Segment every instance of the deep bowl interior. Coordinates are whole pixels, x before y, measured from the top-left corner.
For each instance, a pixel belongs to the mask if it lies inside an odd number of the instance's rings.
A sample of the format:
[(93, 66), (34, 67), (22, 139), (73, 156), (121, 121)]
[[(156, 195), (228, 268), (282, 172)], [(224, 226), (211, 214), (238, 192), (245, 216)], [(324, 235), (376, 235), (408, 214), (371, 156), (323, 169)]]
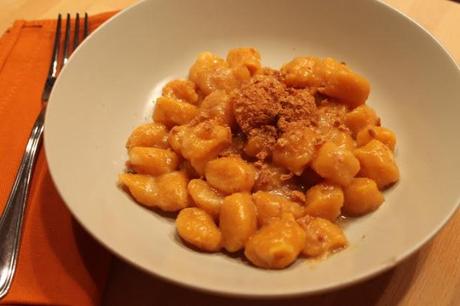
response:
[[(74, 215), (99, 241), (124, 258), (144, 269), (167, 279), (196, 288), (227, 294), (254, 296), (280, 296), (316, 292), (341, 286), (363, 279), (394, 265), (418, 248), (438, 231), (456, 209), (459, 199), (460, 171), (460, 148), (458, 135), (460, 107), (460, 74), (458, 68), (442, 47), (428, 34), (413, 22), (380, 2), (365, 0), (329, 1), (226, 0), (156, 1), (143, 1), (118, 15), (94, 33), (76, 52), (62, 73), (53, 91), (46, 118), (45, 147), (52, 176), (59, 191)], [(395, 131), (398, 137), (396, 158), (401, 170), (401, 182), (385, 193), (386, 202), (378, 211), (348, 224), (345, 229), (351, 245), (348, 249), (318, 263), (307, 263), (301, 260), (284, 271), (267, 271), (254, 268), (236, 259), (220, 254), (203, 254), (184, 247), (176, 237), (173, 221), (141, 207), (116, 186), (117, 176), (123, 168), (126, 159), (125, 142), (133, 127), (150, 119), (154, 99), (164, 81), (174, 77), (186, 76), (188, 69), (199, 52), (208, 50), (224, 56), (229, 48), (249, 46), (259, 49), (264, 65), (277, 68), (295, 56), (304, 55), (330, 56), (343, 61), (370, 80), (372, 92), (368, 102), (382, 118), (383, 125)]]

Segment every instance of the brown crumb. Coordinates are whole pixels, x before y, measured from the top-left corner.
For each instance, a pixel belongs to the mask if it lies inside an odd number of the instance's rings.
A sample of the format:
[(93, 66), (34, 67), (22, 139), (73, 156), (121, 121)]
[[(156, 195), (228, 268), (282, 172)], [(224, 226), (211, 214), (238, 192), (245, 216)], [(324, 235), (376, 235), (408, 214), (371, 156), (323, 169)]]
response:
[(280, 102), (281, 108), (277, 125), (283, 132), (289, 129), (289, 124), (294, 122), (301, 123), (305, 126), (311, 126), (312, 122), (316, 121), (317, 113), (316, 115), (317, 109), (315, 101), (315, 97), (311, 94), (309, 90), (303, 89), (295, 89), (291, 88), (288, 95), (282, 98)]
[(315, 144), (316, 148), (330, 139), (330, 132), (339, 130), (351, 135), (350, 129), (345, 125), (344, 119), (348, 111), (347, 106), (333, 99), (324, 97), (308, 88), (300, 89), (287, 86), (283, 81), (280, 71), (264, 68), (249, 81), (233, 91), (231, 95), (231, 100), (235, 119), (246, 140), (243, 152), (249, 157), (268, 162), (274, 148), (282, 148), (286, 141), (281, 135), (296, 135), (296, 131), (300, 131), (309, 128), (316, 134)]
[(254, 76), (249, 83), (243, 85), (233, 96), (233, 106), (235, 119), (243, 132), (248, 135), (252, 129), (260, 127), (264, 125), (271, 125), (275, 123), (281, 108), (280, 101), (281, 98), (287, 95), (286, 86), (282, 83), (273, 75), (259, 74)]
[(248, 136), (248, 140), (245, 149), (245, 153), (260, 160), (263, 160), (270, 156), (271, 156), (271, 148), (275, 145), (277, 138), (277, 131), (275, 127), (270, 125), (264, 125), (259, 128), (255, 128), (250, 131)]
[(259, 191), (257, 190), (269, 191), (281, 188), (287, 181), (282, 179), (282, 176), (284, 179), (286, 175), (289, 175), (289, 173), (286, 169), (262, 162), (263, 161), (258, 161), (254, 163), (258, 171), (258, 177), (255, 183), (254, 190)]

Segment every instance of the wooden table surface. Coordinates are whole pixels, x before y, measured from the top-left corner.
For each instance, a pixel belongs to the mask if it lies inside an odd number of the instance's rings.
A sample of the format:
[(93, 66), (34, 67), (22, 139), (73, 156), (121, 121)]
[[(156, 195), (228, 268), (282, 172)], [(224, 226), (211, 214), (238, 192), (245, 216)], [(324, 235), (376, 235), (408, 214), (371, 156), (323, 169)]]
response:
[[(117, 259), (114, 263), (104, 297), (104, 305), (110, 306), (145, 305), (194, 305), (198, 306), (211, 305), (225, 306), (230, 305), (314, 305), (321, 306), (342, 305), (365, 306), (369, 305), (388, 306), (398, 305), (437, 306), (460, 306), (460, 212), (457, 212), (436, 238), (411, 257), (393, 269), (368, 281), (343, 289), (321, 295), (277, 301), (238, 300), (208, 295), (171, 285), (149, 275)], [(402, 11), (426, 28), (448, 49), (458, 64), (460, 64), (460, 4), (447, 0), (386, 0), (386, 2)], [(130, 0), (0, 0), (0, 34), (16, 19), (54, 18), (59, 12), (87, 12), (91, 14), (110, 10), (121, 9), (135, 2)]]

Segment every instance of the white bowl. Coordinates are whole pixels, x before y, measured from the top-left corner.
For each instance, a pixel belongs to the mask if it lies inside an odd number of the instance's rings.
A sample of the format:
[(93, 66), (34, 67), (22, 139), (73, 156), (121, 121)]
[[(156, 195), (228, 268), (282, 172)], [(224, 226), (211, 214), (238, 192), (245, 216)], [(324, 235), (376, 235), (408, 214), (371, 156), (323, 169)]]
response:
[[(460, 147), (459, 143), (460, 87), (460, 72), (452, 59), (436, 40), (411, 20), (382, 3), (367, 0), (329, 1), (226, 0), (160, 1), (143, 1), (120, 13), (90, 36), (73, 56), (56, 83), (46, 116), (45, 147), (52, 176), (61, 195), (74, 215), (97, 239), (114, 252), (140, 267), (168, 280), (194, 288), (230, 295), (269, 297), (313, 293), (343, 286), (369, 277), (393, 266), (422, 246), (444, 225), (457, 208), (460, 192)], [(313, 264), (300, 260), (285, 271), (269, 271), (255, 268), (237, 259), (221, 254), (203, 254), (185, 247), (176, 237), (173, 221), (141, 207), (116, 186), (117, 175), (123, 169), (126, 156), (124, 144), (132, 129), (140, 123), (150, 120), (152, 102), (162, 82), (167, 78), (185, 76), (199, 51), (208, 50), (224, 56), (227, 50), (240, 46), (251, 46), (260, 49), (264, 65), (278, 68), (296, 55), (331, 56), (343, 61), (369, 79), (372, 85), (372, 92), (368, 102), (381, 115), (384, 125), (396, 131), (398, 138), (397, 160), (401, 171), (401, 181), (385, 194), (386, 202), (376, 212), (352, 222), (345, 229), (350, 242), (349, 248), (325, 260)]]

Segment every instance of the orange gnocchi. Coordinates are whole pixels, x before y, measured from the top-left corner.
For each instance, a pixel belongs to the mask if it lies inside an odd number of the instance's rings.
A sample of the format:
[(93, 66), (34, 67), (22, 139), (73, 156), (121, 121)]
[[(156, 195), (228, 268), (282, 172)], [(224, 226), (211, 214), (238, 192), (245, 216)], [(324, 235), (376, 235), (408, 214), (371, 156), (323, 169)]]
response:
[(387, 146), (378, 140), (372, 140), (364, 146), (357, 148), (354, 152), (354, 154), (361, 164), (361, 168), (360, 172), (362, 176), (367, 177), (375, 181), (380, 189), (382, 189), (398, 181), (399, 179), (399, 169), (395, 161), (393, 153)]
[(179, 100), (171, 97), (163, 96), (157, 99), (156, 106), (153, 116), (154, 121), (158, 123), (162, 123), (168, 127), (171, 127), (175, 125), (179, 125), (188, 123), (195, 117), (198, 112), (198, 108), (193, 105)]
[(305, 231), (306, 237), (304, 249), (302, 251), (303, 254), (308, 257), (316, 257), (321, 256), (345, 247), (347, 244), (347, 240), (341, 228), (336, 224), (326, 219), (313, 217), (306, 215), (306, 216), (297, 220), (297, 221)]
[(203, 210), (213, 217), (218, 218), (220, 214), (220, 209), (222, 205), (224, 199), (224, 195), (213, 188), (205, 181), (200, 179), (194, 179), (189, 182), (187, 189), (195, 205)]
[(242, 249), (251, 235), (255, 233), (257, 229), (257, 211), (250, 194), (248, 193), (235, 193), (225, 198), (221, 208), (219, 224), (223, 237), (223, 245), (226, 250), (230, 252), (235, 252)]
[(184, 208), (190, 205), (190, 201), (187, 189), (188, 178), (186, 176), (183, 172), (176, 171), (156, 177), (146, 175), (125, 173), (120, 175), (119, 180), (120, 184), (127, 187), (133, 197), (140, 203), (148, 207), (158, 208), (164, 211), (171, 212), (179, 211)]
[(171, 97), (179, 99), (195, 105), (199, 103), (199, 96), (196, 90), (196, 85), (194, 82), (187, 80), (173, 80), (166, 84), (162, 91), (162, 95), (166, 97)]
[(210, 161), (205, 168), (205, 176), (210, 185), (227, 194), (230, 194), (238, 192), (247, 192), (251, 191), (255, 181), (256, 173), (254, 166), (238, 157), (223, 157)]
[(267, 192), (262, 191), (258, 191), (252, 195), (257, 209), (257, 216), (259, 225), (262, 226), (266, 225), (276, 219), (280, 219), (283, 214), (287, 213), (291, 213), (295, 218), (299, 218), (305, 214), (305, 209), (303, 205), (299, 203), (289, 200), (282, 196), (275, 194)]
[(178, 155), (172, 151), (168, 149), (160, 149), (152, 147), (133, 147), (128, 151), (129, 159), (129, 165), (132, 169), (138, 173), (145, 174), (149, 174), (155, 176), (170, 172), (176, 170), (179, 164), (180, 160)]
[(162, 124), (154, 122), (140, 125), (133, 131), (128, 139), (126, 146), (129, 149), (133, 147), (149, 147), (168, 148), (168, 129)]
[(277, 70), (262, 66), (260, 53), (255, 48), (237, 48), (229, 51), (225, 58), (207, 51), (200, 53), (190, 68), (187, 78), (169, 81), (163, 88), (161, 96), (157, 98), (151, 121), (134, 128), (125, 145), (128, 153), (127, 170), (119, 175), (118, 183), (137, 202), (146, 207), (177, 214), (176, 223), (177, 234), (186, 245), (198, 251), (213, 252), (224, 250), (237, 256), (244, 254), (251, 265), (264, 269), (283, 269), (294, 263), (299, 257), (316, 258), (335, 253), (350, 244), (338, 221), (342, 218), (362, 216), (378, 209), (384, 202), (384, 189), (400, 180), (400, 173), (395, 159), (396, 134), (383, 125), (376, 111), (366, 104), (370, 91), (370, 82), (343, 62), (334, 59), (305, 56), (295, 58)]
[(305, 213), (311, 216), (320, 217), (329, 220), (333, 222), (340, 216), (342, 207), (344, 202), (344, 195), (341, 187), (333, 184), (324, 183), (320, 183), (312, 187), (307, 191), (306, 196), (306, 204)]
[(364, 78), (350, 69), (347, 65), (331, 58), (303, 57), (298, 57), (293, 60), (282, 67), (281, 71), (285, 76), (286, 84), (296, 87), (309, 87), (316, 88), (321, 92), (331, 97), (340, 99), (348, 105), (355, 107), (365, 103), (369, 94), (370, 90), (369, 82)]
[(305, 246), (305, 232), (295, 220), (292, 216), (288, 214), (279, 219), (274, 221), (263, 227), (260, 230), (250, 237), (246, 245), (245, 252), (246, 257), (256, 266), (263, 268), (278, 269), (285, 268), (294, 262)]
[(320, 176), (337, 184), (345, 186), (349, 184), (354, 176), (359, 172), (360, 164), (358, 160), (351, 151), (342, 146), (338, 146), (331, 142), (326, 142), (319, 149), (316, 156), (312, 162), (312, 169), (316, 171)]
[(377, 184), (371, 179), (362, 177), (364, 178), (354, 178), (352, 182), (348, 186), (344, 188), (344, 203), (343, 210), (345, 214), (352, 216), (358, 216), (366, 214), (375, 210), (383, 203), (384, 199), (383, 195), (378, 188)]
[(221, 246), (222, 235), (219, 229), (215, 224), (212, 218), (204, 211), (198, 208), (186, 208), (181, 210), (176, 219), (176, 226), (179, 236), (188, 243), (197, 248), (204, 251), (213, 252), (218, 251)]

